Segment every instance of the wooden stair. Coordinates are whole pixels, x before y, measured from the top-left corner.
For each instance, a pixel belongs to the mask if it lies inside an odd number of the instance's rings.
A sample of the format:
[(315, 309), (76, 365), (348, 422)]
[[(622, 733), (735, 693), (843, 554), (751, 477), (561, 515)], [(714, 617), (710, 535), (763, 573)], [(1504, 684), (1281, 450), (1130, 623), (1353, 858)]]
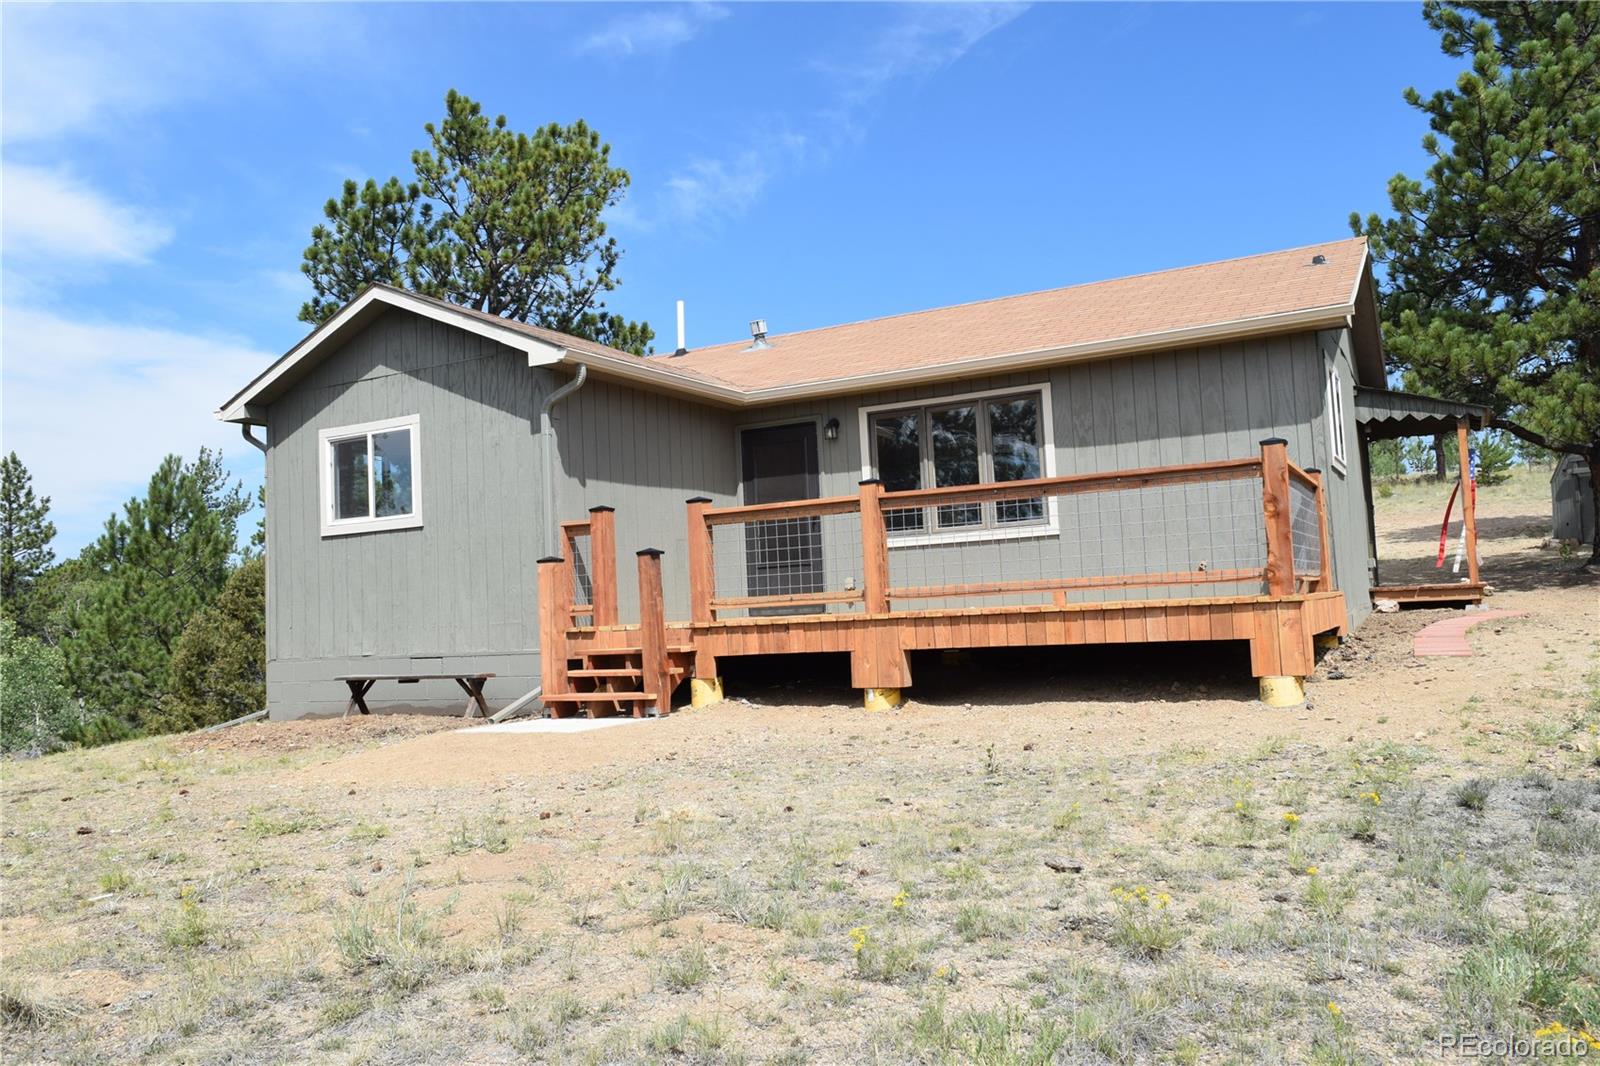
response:
[[(585, 647), (584, 633), (570, 628), (570, 576), (563, 573), (564, 559), (541, 560), (542, 630), (543, 647), (544, 703), (551, 717), (560, 718), (582, 712), (592, 718), (604, 715), (631, 714), (634, 718), (670, 714), (673, 690), (690, 674), (694, 650), (693, 645), (669, 644), (662, 606), (659, 551), (647, 549), (638, 553), (641, 603), (638, 644), (603, 648)], [(560, 636), (550, 639), (552, 629)]]

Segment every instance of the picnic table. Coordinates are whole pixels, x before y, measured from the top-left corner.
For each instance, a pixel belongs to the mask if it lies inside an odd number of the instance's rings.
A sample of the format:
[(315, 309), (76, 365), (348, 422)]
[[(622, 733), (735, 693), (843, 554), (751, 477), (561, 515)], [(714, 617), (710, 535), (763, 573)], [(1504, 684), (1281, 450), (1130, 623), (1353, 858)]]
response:
[(351, 695), (343, 716), (347, 718), (352, 709), (358, 709), (363, 716), (370, 713), (364, 698), (377, 681), (393, 681), (403, 684), (414, 684), (426, 680), (454, 680), (469, 698), (463, 717), (472, 718), (475, 712), (489, 718), (489, 709), (483, 695), (483, 689), (488, 679), (493, 678), (495, 673), (446, 674), (378, 674), (342, 675), (335, 678), (346, 683)]

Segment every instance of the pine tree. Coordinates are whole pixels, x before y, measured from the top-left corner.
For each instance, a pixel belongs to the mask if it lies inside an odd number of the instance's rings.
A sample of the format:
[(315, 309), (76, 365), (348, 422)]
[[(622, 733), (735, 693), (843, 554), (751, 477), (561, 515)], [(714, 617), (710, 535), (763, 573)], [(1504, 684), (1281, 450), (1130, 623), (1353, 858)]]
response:
[(402, 286), (493, 314), (592, 339), (643, 355), (655, 335), (648, 325), (605, 312), (604, 294), (615, 289), (621, 252), (601, 216), (619, 201), (629, 182), (628, 172), (609, 163), (609, 147), (581, 120), (566, 126), (552, 123), (528, 134), (512, 131), (503, 114), (490, 121), (478, 103), (451, 89), (446, 96), (443, 122), (425, 125), (431, 147), (412, 152), (416, 181), (345, 181), (340, 197), (324, 204), (325, 223), (315, 226), (301, 266), (315, 294), (301, 309), (300, 319), (319, 324), (372, 283)]
[(203, 449), (194, 464), (185, 464), (176, 456), (168, 456), (151, 479), (145, 497), (128, 501), (122, 517), (111, 516), (100, 539), (84, 551), (82, 560), (93, 573), (82, 602), (73, 610), (70, 630), (62, 642), (71, 681), (91, 708), (139, 726), (156, 710), (167, 692), (169, 665), (188, 620), (214, 599), (228, 577), (228, 561), (234, 551), (237, 520), (249, 504), (237, 484), (229, 486), (218, 455)]
[[(1471, 60), (1454, 87), (1425, 98), (1412, 88), (1406, 101), (1428, 116), (1431, 131), (1422, 142), (1433, 159), (1422, 182), (1397, 174), (1388, 185), (1393, 218), (1352, 216), (1352, 227), (1368, 235), (1376, 258), (1388, 268), (1382, 303), (1387, 348), (1405, 370), (1409, 386), (1491, 406), (1499, 426), (1534, 444), (1584, 456), (1600, 485), (1600, 4), (1490, 3), (1429, 1), (1423, 11), (1447, 55)], [(1600, 564), (1600, 543), (1589, 564)]]
[(57, 528), (49, 521), (50, 497), (35, 497), (31, 475), (13, 451), (0, 463), (0, 606), (14, 619), (21, 635), (37, 635), (39, 622), (32, 604), (35, 583), (51, 568), (55, 552), (49, 547)]
[(184, 629), (171, 663), (170, 693), (144, 720), (148, 732), (186, 731), (229, 720), (261, 709), (265, 703), (265, 559), (255, 556), (233, 571), (215, 602), (195, 614)]

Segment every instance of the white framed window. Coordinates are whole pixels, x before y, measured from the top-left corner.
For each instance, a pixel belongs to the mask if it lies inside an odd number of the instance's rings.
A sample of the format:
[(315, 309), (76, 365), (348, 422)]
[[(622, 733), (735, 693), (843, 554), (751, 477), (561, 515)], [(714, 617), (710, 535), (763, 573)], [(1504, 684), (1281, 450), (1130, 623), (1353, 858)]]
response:
[(1333, 464), (1340, 473), (1345, 472), (1347, 458), (1345, 424), (1345, 405), (1341, 374), (1337, 365), (1330, 365), (1327, 374), (1330, 455)]
[[(1055, 476), (1049, 388), (1043, 384), (860, 409), (864, 477), (878, 477), (887, 492), (973, 484), (988, 484)], [(1050, 496), (1018, 500), (885, 510), (890, 547), (954, 540), (983, 540), (1046, 536), (1057, 533), (1056, 509)]]
[(321, 534), (326, 537), (393, 529), (417, 528), (422, 525), (420, 426), (417, 414), (375, 422), (325, 429), (319, 433)]

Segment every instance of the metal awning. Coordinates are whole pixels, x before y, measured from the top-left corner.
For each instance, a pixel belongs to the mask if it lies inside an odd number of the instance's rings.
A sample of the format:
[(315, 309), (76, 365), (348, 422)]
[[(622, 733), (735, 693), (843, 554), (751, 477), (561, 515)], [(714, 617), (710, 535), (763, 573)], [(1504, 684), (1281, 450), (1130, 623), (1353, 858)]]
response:
[(1491, 416), (1488, 408), (1480, 406), (1413, 394), (1358, 386), (1355, 390), (1355, 411), (1357, 422), (1367, 440), (1387, 440), (1412, 436), (1431, 436), (1456, 432), (1458, 421), (1465, 419), (1471, 429), (1486, 429)]

